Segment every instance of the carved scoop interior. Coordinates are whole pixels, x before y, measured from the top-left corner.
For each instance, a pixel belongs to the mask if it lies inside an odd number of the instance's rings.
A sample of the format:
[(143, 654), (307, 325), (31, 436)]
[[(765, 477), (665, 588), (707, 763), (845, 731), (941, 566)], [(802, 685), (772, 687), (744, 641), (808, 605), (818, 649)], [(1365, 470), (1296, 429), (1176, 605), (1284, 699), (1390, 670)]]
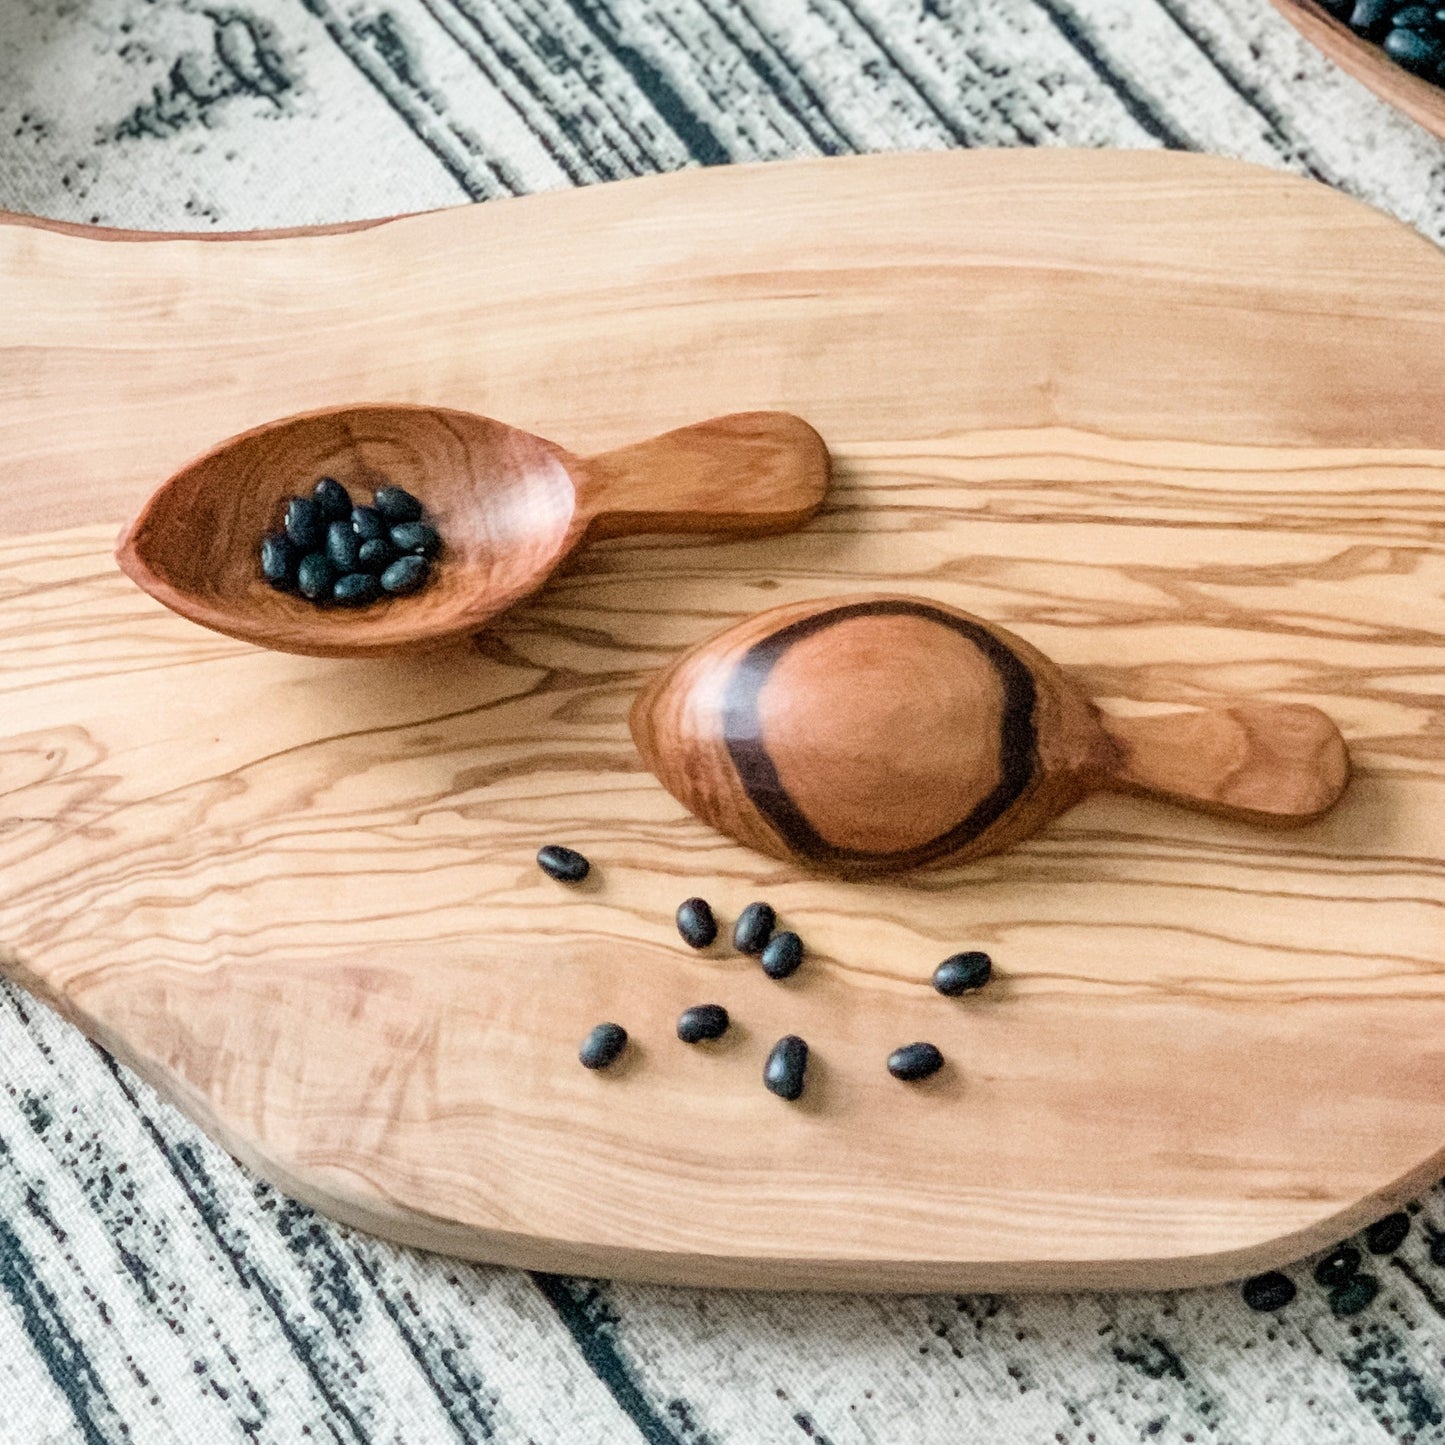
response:
[(632, 706), (631, 729), (642, 757), (668, 790), (701, 819), (757, 850), (856, 875), (968, 860), (1010, 847), (1097, 789), (1155, 795), (1186, 806), (1260, 824), (1289, 827), (1319, 816), (1340, 797), (1349, 776), (1348, 754), (1338, 728), (1317, 708), (1292, 704), (1245, 703), (1217, 710), (1131, 718), (1105, 717), (1044, 654), (1005, 630), (942, 604), (901, 597), (873, 596), (798, 603), (751, 617), (692, 650), (652, 682)]
[[(818, 509), (828, 484), (829, 456), (818, 434), (798, 417), (776, 412), (736, 413), (597, 456), (582, 458), (545, 439), (486, 417), (444, 408), (374, 404), (288, 417), (235, 437), (182, 468), (158, 489), (119, 541), (116, 560), (130, 577), (162, 603), (204, 626), (272, 649), (320, 655), (372, 655), (464, 636), (539, 587), (583, 538), (655, 531), (762, 535), (800, 525)], [(420, 499), (443, 539), (443, 554), (425, 590), (358, 610), (324, 608), (267, 586), (258, 572), (261, 536), (279, 526), (286, 497), (309, 494), (323, 476), (335, 477), (361, 502), (384, 483), (401, 486)]]

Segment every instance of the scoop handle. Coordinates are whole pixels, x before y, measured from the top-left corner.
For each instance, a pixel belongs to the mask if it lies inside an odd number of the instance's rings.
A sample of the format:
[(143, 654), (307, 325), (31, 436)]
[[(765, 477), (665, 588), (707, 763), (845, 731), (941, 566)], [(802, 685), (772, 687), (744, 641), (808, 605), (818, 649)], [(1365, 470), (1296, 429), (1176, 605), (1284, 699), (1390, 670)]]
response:
[(732, 414), (682, 428), (581, 461), (577, 501), (589, 518), (588, 536), (618, 536), (652, 532), (762, 534), (788, 530), (809, 519), (821, 504), (829, 481), (830, 458), (819, 433), (798, 417), (782, 412), (759, 411)]
[(1215, 710), (1139, 717), (1100, 717), (1106, 732), (1116, 747), (1117, 761), (1101, 785), (1108, 790), (1161, 797), (1191, 808), (1259, 824), (1287, 827), (1306, 823), (1326, 811), (1341, 795), (1349, 778), (1349, 756), (1339, 729), (1327, 715), (1311, 706), (1286, 704), (1243, 704)]

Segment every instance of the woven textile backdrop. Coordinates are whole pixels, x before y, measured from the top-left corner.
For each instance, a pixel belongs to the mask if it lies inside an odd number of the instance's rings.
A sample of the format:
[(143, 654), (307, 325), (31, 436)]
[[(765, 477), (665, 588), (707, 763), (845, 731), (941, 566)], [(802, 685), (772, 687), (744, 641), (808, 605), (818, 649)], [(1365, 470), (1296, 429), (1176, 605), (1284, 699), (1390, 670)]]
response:
[[(1223, 1445), (1445, 1440), (1445, 1191), (1422, 1202), (1398, 1251), (1365, 1258), (1382, 1291), (1362, 1314), (1336, 1318), (1308, 1263), (1291, 1270), (1299, 1295), (1277, 1315), (1251, 1313), (1236, 1286), (1174, 1295), (928, 1298), (753, 1296), (586, 1283), (454, 1263), (392, 1247), (332, 1225), (259, 1183), (103, 1053), (18, 992), (0, 990), (0, 1445), (272, 1442), (724, 1445), (1219, 1442)], [(1331, 67), (1257, 0), (243, 0), (0, 0), (0, 208), (131, 228), (219, 230), (326, 222), (435, 207), (688, 166), (821, 153), (987, 145), (1163, 146), (1225, 153), (1306, 174), (1375, 203), (1439, 241), (1445, 228), (1445, 150)]]

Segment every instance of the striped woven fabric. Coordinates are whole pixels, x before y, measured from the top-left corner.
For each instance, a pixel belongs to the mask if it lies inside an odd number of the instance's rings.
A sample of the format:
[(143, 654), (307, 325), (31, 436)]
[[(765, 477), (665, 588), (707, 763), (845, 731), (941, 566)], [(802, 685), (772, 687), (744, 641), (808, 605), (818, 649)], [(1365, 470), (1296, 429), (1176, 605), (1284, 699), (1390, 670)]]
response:
[[(137, 1080), (39, 1005), (7, 988), (0, 1003), (0, 1445), (267, 1442), (730, 1445), (998, 1442), (1445, 1442), (1445, 1190), (1412, 1207), (1404, 1243), (1374, 1257), (1356, 1240), (1381, 1293), (1361, 1314), (1337, 1316), (1309, 1261), (1291, 1271), (1299, 1295), (1278, 1314), (1253, 1313), (1236, 1287), (1164, 1295), (926, 1298), (755, 1296), (589, 1283), (455, 1263), (390, 1246), (331, 1224), (258, 1182)], [(1445, 225), (1442, 148), (1331, 67), (1259, 0), (233, 0), (7, 0), (0, 8), (0, 208), (135, 228), (240, 229), (380, 215), (682, 167), (809, 154), (984, 145), (1164, 146), (1221, 152), (1300, 172), (1365, 198), (1439, 240)]]

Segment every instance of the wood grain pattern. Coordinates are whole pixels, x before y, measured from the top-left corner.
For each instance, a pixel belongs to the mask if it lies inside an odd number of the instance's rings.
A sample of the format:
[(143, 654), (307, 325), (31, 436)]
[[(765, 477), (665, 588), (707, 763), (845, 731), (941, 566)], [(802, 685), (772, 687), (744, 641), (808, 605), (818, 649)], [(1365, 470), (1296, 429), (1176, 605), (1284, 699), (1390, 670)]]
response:
[[(0, 309), (0, 434), (13, 461), (1, 525), (0, 951), (6, 968), (156, 1080), (245, 1159), (330, 1214), (431, 1248), (552, 1268), (729, 1284), (950, 1288), (1184, 1284), (1245, 1273), (1334, 1240), (1439, 1174), (1445, 1095), (1445, 784), (1438, 638), (1445, 629), (1441, 258), (1426, 242), (1323, 188), (1199, 157), (1035, 152), (898, 157), (697, 173), (428, 217), (314, 242), (108, 245), (0, 229), (0, 285), (26, 303)], [(1041, 835), (970, 870), (843, 885), (718, 840), (645, 773), (625, 730), (636, 688), (684, 649), (763, 606), (888, 586), (989, 617), (1058, 658), (1111, 713), (1142, 716), (1258, 695), (1325, 709), (1346, 733), (1358, 773), (1339, 809), (1297, 833), (1261, 832), (1120, 797), (1092, 797)], [(595, 452), (714, 411), (783, 408), (818, 424), (838, 462), (828, 505), (801, 533), (725, 544), (625, 537), (590, 549), (470, 648), (342, 662), (261, 651), (190, 625), (137, 591), (110, 563), (112, 526), (207, 439), (294, 409), (361, 396), (464, 406)], [(722, 948), (696, 955), (675, 937), (672, 909), (701, 891), (725, 919), (763, 895), (810, 946), (804, 969), (782, 987)], [(990, 950), (1000, 975), (984, 996), (944, 1001), (926, 983), (938, 959), (967, 946)], [(762, 1056), (786, 1032), (813, 1046), (809, 1094), (789, 1106), (761, 1089)], [(579, 1069), (576, 1043), (601, 1016), (626, 1024), (637, 1050), (615, 1078)], [(739, 1021), (725, 1050), (688, 1050), (672, 1033), (682, 1007), (716, 999)], [(951, 1068), (908, 1094), (882, 1068), (890, 1049), (919, 1037), (939, 1044)], [(530, 861), (541, 841), (570, 842), (593, 857), (595, 882), (566, 893)], [(62, 345), (67, 323), (114, 310), (105, 339)], [(417, 349), (387, 344), (404, 311)]]
[(1445, 94), (1440, 87), (1394, 63), (1379, 46), (1358, 36), (1344, 22), (1333, 17), (1313, 0), (1272, 0), (1276, 7), (1299, 31), (1344, 70), (1433, 135), (1445, 138)]
[(1258, 825), (1292, 827), (1314, 820), (1336, 804), (1349, 780), (1349, 753), (1334, 722), (1317, 708), (1302, 705), (1259, 702), (1198, 712), (1104, 719), (1104, 726), (1115, 749), (1105, 787), (1161, 798), (1220, 816)]
[[(824, 443), (804, 421), (782, 413), (752, 412), (701, 422), (594, 458), (578, 458), (554, 443), (492, 419), (452, 409), (394, 405), (335, 408), (279, 420), (222, 442), (163, 483), (123, 535), (115, 553), (122, 569), (156, 599), (199, 624), (262, 646), (317, 656), (369, 656), (466, 637), (540, 585), (586, 537), (667, 531), (763, 536), (800, 524), (815, 512), (826, 490), (829, 464)], [(444, 538), (445, 554), (424, 593), (361, 610), (323, 609), (293, 593), (273, 590), (258, 575), (258, 539), (277, 528), (289, 497), (308, 494), (323, 475), (338, 479), (358, 501), (385, 485), (400, 485), (419, 499)]]
[(910, 597), (865, 594), (770, 608), (705, 641), (655, 678), (633, 703), (628, 722), (643, 759), (673, 795), (707, 824), (773, 856), (853, 876), (972, 861), (1016, 844), (1096, 790), (1156, 796), (1239, 821), (1299, 827), (1335, 805), (1348, 779), (1348, 754), (1337, 728), (1320, 710), (1302, 705), (1240, 704), (1228, 709), (1115, 720), (1099, 712), (1056, 664), (1014, 634), (954, 608)]

